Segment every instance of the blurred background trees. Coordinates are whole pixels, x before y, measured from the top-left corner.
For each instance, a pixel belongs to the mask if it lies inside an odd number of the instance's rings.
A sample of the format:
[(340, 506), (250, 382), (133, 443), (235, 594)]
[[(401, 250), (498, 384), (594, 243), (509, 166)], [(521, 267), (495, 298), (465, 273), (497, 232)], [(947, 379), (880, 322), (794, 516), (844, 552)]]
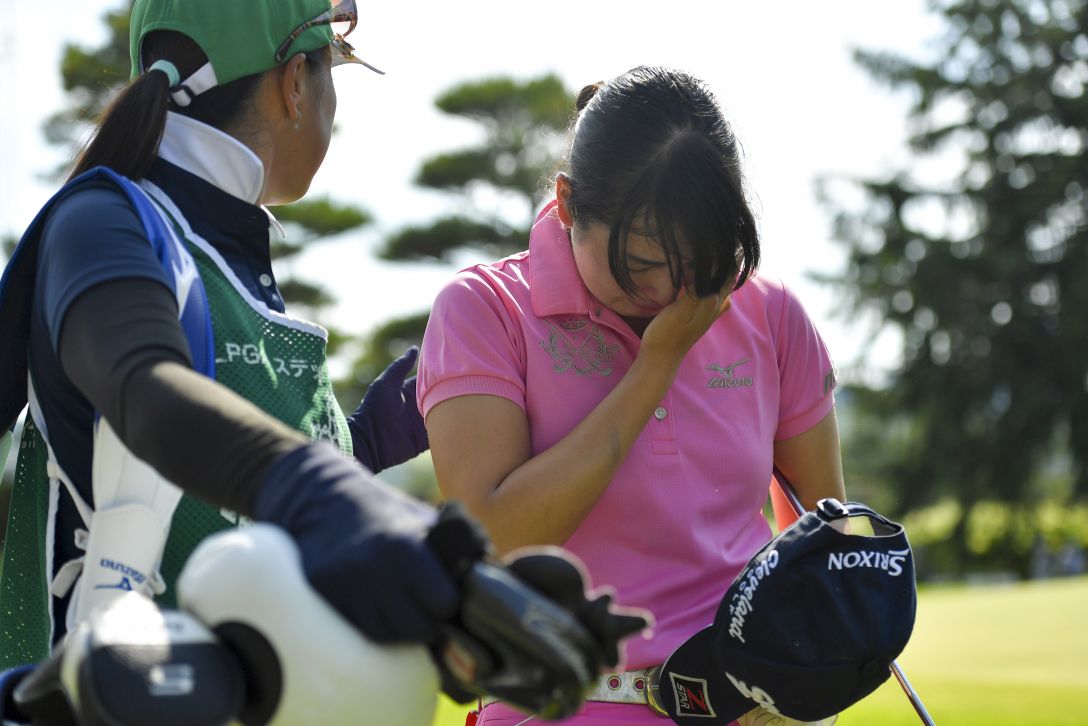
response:
[(852, 207), (826, 187), (823, 194), (835, 217), (835, 234), (849, 252), (847, 268), (835, 282), (850, 303), (849, 314), (874, 311), (883, 323), (902, 331), (902, 362), (881, 391), (855, 391), (856, 416), (872, 423), (846, 451), (849, 468), (854, 444), (864, 444), (867, 480), (889, 486), (896, 515), (915, 510), (919, 527), (941, 568), (961, 569), (974, 558), (987, 554), (992, 566), (1026, 571), (1032, 547), (1049, 539), (1055, 546), (1079, 528), (1082, 545), (1088, 530), (1088, 348), (1088, 230), (1086, 224), (1088, 117), (1088, 7), (1080, 0), (971, 0), (933, 3), (947, 23), (933, 63), (922, 63), (876, 51), (857, 51), (856, 62), (875, 78), (912, 96), (908, 124), (915, 162), (889, 178), (858, 180), (853, 190), (864, 192)]
[[(456, 253), (470, 249), (491, 259), (526, 249), (530, 227), (548, 191), (548, 183), (561, 153), (561, 144), (573, 110), (574, 97), (557, 76), (549, 74), (525, 82), (502, 76), (463, 83), (444, 91), (435, 101), (436, 108), (449, 115), (469, 120), (480, 126), (481, 142), (470, 148), (444, 152), (421, 162), (414, 181), (418, 186), (456, 195), (459, 212), (397, 231), (385, 241), (378, 253), (382, 259), (404, 262), (437, 260), (450, 261)], [(430, 309), (423, 309), (417, 314), (398, 318), (380, 326), (369, 335), (365, 349), (354, 365), (350, 381), (342, 383), (343, 400), (356, 400), (369, 382), (409, 345), (421, 343)], [(431, 301), (419, 301), (423, 307)]]

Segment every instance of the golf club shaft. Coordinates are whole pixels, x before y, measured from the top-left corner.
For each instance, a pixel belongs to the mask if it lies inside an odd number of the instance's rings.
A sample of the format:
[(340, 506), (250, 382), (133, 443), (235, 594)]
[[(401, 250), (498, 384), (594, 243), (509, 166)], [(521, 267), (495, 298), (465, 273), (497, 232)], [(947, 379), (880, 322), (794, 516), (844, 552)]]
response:
[[(927, 726), (936, 726), (921, 700), (897, 662), (893, 659), (890, 669), (921, 720)], [(782, 492), (790, 503), (795, 513), (799, 517), (806, 511), (796, 491), (790, 482), (778, 468), (774, 466), (774, 475), (780, 486)]]

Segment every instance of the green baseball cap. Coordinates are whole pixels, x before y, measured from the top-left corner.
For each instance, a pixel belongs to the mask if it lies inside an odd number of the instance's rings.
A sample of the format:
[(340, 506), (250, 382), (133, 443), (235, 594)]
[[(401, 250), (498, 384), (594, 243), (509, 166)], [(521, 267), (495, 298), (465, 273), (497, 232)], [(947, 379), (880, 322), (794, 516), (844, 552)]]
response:
[(343, 39), (357, 24), (355, 0), (136, 0), (131, 14), (130, 39), (131, 74), (133, 79), (144, 72), (141, 59), (141, 44), (147, 34), (157, 30), (172, 30), (183, 34), (196, 42), (210, 62), (183, 82), (168, 71), (172, 87), (184, 88), (185, 94), (174, 93), (175, 100), (185, 106), (195, 96), (213, 87), (275, 67), (295, 53), (312, 51), (327, 45), (332, 45), (334, 65), (349, 62), (365, 65), (378, 73), (383, 72), (354, 56), (353, 47)]

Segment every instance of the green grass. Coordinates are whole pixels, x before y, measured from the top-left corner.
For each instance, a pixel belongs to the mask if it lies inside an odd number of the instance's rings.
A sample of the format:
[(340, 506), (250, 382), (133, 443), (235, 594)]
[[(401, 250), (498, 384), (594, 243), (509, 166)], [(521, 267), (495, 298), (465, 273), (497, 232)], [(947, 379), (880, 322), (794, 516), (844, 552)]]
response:
[[(953, 586), (925, 589), (920, 593), (918, 616), (913, 638), (899, 662), (938, 726), (1075, 725), (1088, 722), (1088, 576), (1074, 579), (998, 586)], [(905, 726), (921, 723), (895, 680), (891, 679), (873, 694), (841, 716), (839, 726)], [(442, 701), (433, 726), (463, 726), (466, 708)]]
[[(899, 661), (936, 723), (958, 726), (991, 726), (1037, 724), (1052, 726), (1088, 723), (1088, 577), (1073, 579), (1001, 586), (954, 587), (926, 590), (920, 596), (917, 624), (911, 642)], [(845, 713), (839, 722), (842, 726), (920, 724), (898, 684), (892, 679), (872, 695)]]

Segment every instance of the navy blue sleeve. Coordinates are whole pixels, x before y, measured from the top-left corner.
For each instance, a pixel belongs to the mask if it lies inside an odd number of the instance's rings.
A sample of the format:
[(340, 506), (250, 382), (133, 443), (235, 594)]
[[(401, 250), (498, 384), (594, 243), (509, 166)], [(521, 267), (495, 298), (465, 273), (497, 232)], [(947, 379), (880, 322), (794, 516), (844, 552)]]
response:
[(74, 191), (59, 203), (46, 221), (42, 234), (37, 277), (38, 293), (41, 297), (47, 330), (54, 350), (58, 349), (61, 326), (71, 304), (79, 295), (95, 285), (111, 279), (142, 278), (157, 281), (170, 289), (170, 282), (165, 271), (156, 258), (136, 213), (120, 191), (111, 186), (90, 184)]

